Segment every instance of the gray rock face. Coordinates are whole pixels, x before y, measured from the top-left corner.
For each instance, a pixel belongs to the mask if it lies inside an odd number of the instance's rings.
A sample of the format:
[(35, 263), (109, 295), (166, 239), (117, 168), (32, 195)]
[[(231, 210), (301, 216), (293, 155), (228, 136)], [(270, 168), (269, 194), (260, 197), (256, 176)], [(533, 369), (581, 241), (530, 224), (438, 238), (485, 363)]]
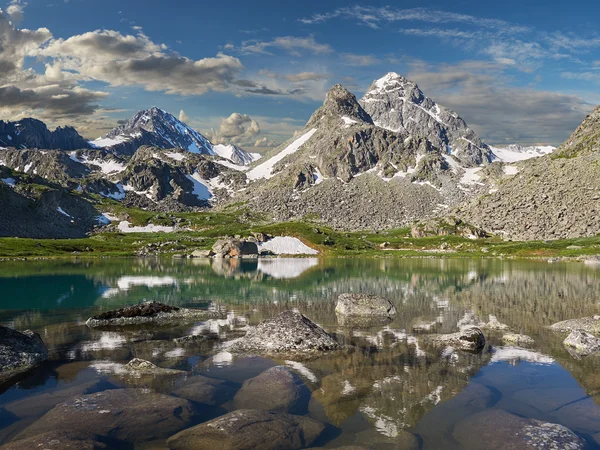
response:
[(238, 410), (203, 424), (185, 430), (168, 439), (167, 444), (171, 450), (212, 450), (216, 448), (227, 450), (248, 450), (252, 449), (271, 450), (292, 450), (310, 447), (324, 430), (324, 425), (310, 418), (282, 413), (256, 410)]
[(22, 332), (17, 331), (6, 327), (0, 326), (0, 385), (10, 381), (10, 379), (39, 365), (48, 358), (48, 351), (39, 334), (33, 332), (29, 330)]
[(111, 326), (136, 325), (153, 322), (156, 323), (181, 322), (212, 318), (222, 317), (221, 312), (204, 310), (174, 307), (157, 302), (144, 302), (139, 304), (105, 312), (87, 320), (86, 324), (90, 327)]
[(82, 137), (77, 132), (73, 127), (59, 127), (54, 131), (51, 132), (44, 123), (36, 119), (30, 118), (26, 118), (16, 122), (8, 122), (0, 121), (0, 146), (6, 147), (69, 150), (73, 150), (90, 148), (89, 143)]
[(52, 432), (45, 433), (32, 437), (11, 442), (4, 445), (0, 446), (0, 450), (29, 450), (33, 449), (54, 450), (109, 450), (111, 445), (105, 441), (111, 441), (100, 436), (88, 435), (76, 432)]
[(233, 352), (254, 352), (274, 356), (285, 356), (291, 358), (301, 358), (314, 356), (326, 351), (340, 349), (339, 344), (320, 327), (298, 312), (292, 311), (284, 311), (279, 316), (265, 321), (250, 329), (245, 336), (232, 347)]
[(460, 161), (468, 166), (475, 166), (492, 161), (492, 152), (455, 112), (437, 104), (423, 94), (416, 84), (406, 79), (400, 75), (392, 72), (380, 79), (373, 82), (360, 102), (364, 109), (370, 116), (376, 125), (392, 131), (410, 135), (426, 137), (435, 147), (456, 156)]
[(194, 413), (192, 405), (186, 400), (153, 392), (147, 389), (117, 389), (84, 396), (78, 396), (58, 405), (18, 435), (18, 440), (50, 432), (69, 432), (73, 430), (86, 434), (97, 434), (131, 442), (140, 442), (165, 438), (185, 427)]
[(259, 253), (257, 243), (253, 241), (249, 241), (245, 239), (238, 239), (231, 238), (227, 239), (219, 240), (213, 245), (212, 251), (214, 258), (232, 258), (253, 257), (257, 257)]
[(392, 302), (388, 300), (375, 295), (363, 294), (356, 294), (347, 293), (339, 295), (335, 310), (336, 314), (347, 316), (369, 316), (392, 317), (396, 315), (396, 309)]
[(592, 317), (587, 317), (575, 319), (569, 319), (564, 321), (558, 322), (550, 326), (550, 329), (561, 332), (569, 332), (579, 330), (596, 335), (596, 334), (600, 334), (600, 316), (594, 316)]
[(465, 450), (481, 450), (481, 440), (476, 438), (474, 434), (485, 436), (485, 447), (502, 450), (518, 450), (527, 448), (546, 449), (558, 449), (581, 450), (588, 448), (587, 444), (569, 429), (561, 425), (523, 418), (498, 409), (493, 409), (471, 416), (457, 425), (454, 432), (454, 437)]
[(600, 352), (600, 339), (593, 335), (581, 330), (574, 330), (567, 336), (563, 342), (563, 344), (570, 353), (577, 357), (584, 357), (595, 353)]
[(310, 392), (300, 377), (284, 366), (277, 366), (267, 370), (259, 375), (244, 382), (241, 388), (234, 397), (234, 405), (236, 409), (248, 409), (248, 408), (271, 411), (275, 411), (302, 415), (306, 413), (308, 409), (308, 404), (310, 397)]
[(485, 338), (483, 332), (478, 327), (466, 327), (455, 333), (440, 335), (433, 335), (427, 337), (430, 342), (437, 345), (450, 346), (462, 350), (474, 352), (479, 351), (485, 346)]
[(556, 239), (594, 236), (600, 233), (600, 223), (597, 219), (600, 212), (600, 203), (598, 195), (600, 189), (600, 106), (590, 115), (565, 143), (551, 154), (523, 162), (517, 175), (500, 184), (497, 191), (485, 196), (478, 197), (460, 206), (454, 213), (466, 221), (484, 229), (489, 232), (513, 239), (524, 240)]

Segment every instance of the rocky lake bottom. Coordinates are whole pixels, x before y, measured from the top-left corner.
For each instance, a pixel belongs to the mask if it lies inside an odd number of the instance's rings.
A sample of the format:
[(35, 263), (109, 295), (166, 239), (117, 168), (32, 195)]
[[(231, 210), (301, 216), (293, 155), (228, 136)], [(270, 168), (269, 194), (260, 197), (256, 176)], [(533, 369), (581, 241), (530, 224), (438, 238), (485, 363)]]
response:
[[(551, 330), (550, 325), (568, 319), (592, 317), (600, 313), (600, 267), (576, 262), (555, 263), (492, 259), (276, 259), (246, 260), (197, 260), (125, 259), (0, 262), (0, 325), (39, 333), (49, 350), (49, 360), (0, 390), (0, 448), (79, 448), (83, 449), (290, 448), (451, 449), (600, 448), (600, 356), (571, 354), (562, 343), (568, 333)], [(300, 360), (232, 352), (232, 345), (254, 326), (287, 310), (296, 310), (326, 330), (342, 347)], [(90, 328), (86, 322), (92, 315), (151, 299), (172, 306), (210, 310), (215, 317), (188, 322)], [(398, 311), (393, 319), (377, 323), (351, 322), (335, 313), (336, 303), (340, 293), (371, 293), (389, 299)], [(481, 328), (487, 342), (479, 352), (466, 352), (449, 345), (434, 345), (438, 336), (456, 332), (468, 324)], [(156, 370), (133, 373), (126, 365), (135, 358), (154, 363)]]

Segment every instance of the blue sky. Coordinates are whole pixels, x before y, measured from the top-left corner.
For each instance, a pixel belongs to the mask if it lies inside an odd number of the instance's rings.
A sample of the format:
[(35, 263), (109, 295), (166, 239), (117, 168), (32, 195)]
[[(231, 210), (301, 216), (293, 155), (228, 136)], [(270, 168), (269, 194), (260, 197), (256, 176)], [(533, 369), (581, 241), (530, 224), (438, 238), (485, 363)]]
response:
[(96, 137), (140, 109), (156, 105), (182, 117), (213, 140), (266, 149), (286, 139), (308, 119), (333, 84), (341, 83), (360, 98), (372, 81), (393, 70), (417, 82), (426, 95), (458, 112), (487, 143), (560, 144), (600, 101), (600, 2), (505, 1), (403, 2), (322, 2), (240, 1), (214, 2), (179, 0), (166, 1), (16, 0), (4, 3), (0, 32), (0, 67), (7, 64), (0, 89), (0, 117), (7, 120), (33, 115), (53, 125), (73, 124), (86, 137)]

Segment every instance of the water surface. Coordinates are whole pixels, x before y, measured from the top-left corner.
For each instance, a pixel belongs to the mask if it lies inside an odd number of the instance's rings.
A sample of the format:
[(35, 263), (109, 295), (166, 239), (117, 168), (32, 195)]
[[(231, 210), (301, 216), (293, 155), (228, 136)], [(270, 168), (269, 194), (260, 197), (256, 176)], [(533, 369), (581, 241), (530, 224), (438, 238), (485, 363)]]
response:
[[(546, 327), (559, 320), (599, 314), (600, 270), (583, 264), (493, 260), (387, 259), (327, 259), (299, 259), (174, 261), (155, 259), (129, 260), (0, 262), (0, 325), (37, 331), (49, 347), (51, 360), (0, 395), (0, 443), (7, 442), (66, 397), (118, 387), (145, 386), (169, 394), (186, 383), (188, 376), (203, 375), (225, 380), (235, 387), (273, 365), (286, 364), (300, 375), (312, 393), (307, 414), (330, 425), (320, 444), (326, 447), (361, 444), (377, 448), (394, 448), (407, 431), (416, 435), (423, 449), (462, 449), (453, 432), (463, 420), (488, 409), (502, 409), (526, 417), (566, 425), (595, 448), (600, 448), (600, 375), (600, 361), (592, 357), (577, 361), (565, 351), (560, 340), (565, 337), (548, 331)], [(243, 335), (247, 327), (294, 307), (353, 349), (303, 363), (236, 357), (227, 351), (227, 342)], [(171, 327), (99, 330), (85, 327), (85, 319), (99, 312), (148, 299), (179, 306), (223, 309), (225, 318)], [(479, 355), (429, 347), (425, 334), (455, 332), (460, 321), (474, 315), (487, 322), (491, 313), (512, 332), (530, 335), (537, 343), (527, 348), (502, 345), (503, 331), (486, 330), (487, 346)], [(334, 312), (336, 298), (342, 292), (361, 292), (382, 295), (395, 302), (399, 313), (393, 322), (365, 328), (354, 327), (339, 321)], [(176, 379), (130, 379), (119, 375), (119, 367), (134, 357), (150, 360), (161, 367), (185, 370), (187, 374)], [(196, 349), (176, 347), (171, 338), (210, 333), (219, 338)], [(230, 400), (217, 407), (205, 407), (201, 421), (232, 410)], [(143, 444), (138, 448), (165, 448), (164, 441)]]

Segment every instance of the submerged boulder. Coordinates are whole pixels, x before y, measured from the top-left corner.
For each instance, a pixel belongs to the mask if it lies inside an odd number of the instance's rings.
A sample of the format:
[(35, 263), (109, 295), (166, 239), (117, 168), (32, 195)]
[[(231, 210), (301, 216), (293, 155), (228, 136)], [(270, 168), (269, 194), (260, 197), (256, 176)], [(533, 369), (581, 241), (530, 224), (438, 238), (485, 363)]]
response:
[(482, 441), (474, 435), (485, 436), (485, 448), (511, 450), (530, 448), (545, 449), (558, 449), (581, 450), (588, 448), (587, 443), (569, 429), (561, 425), (521, 417), (499, 409), (491, 409), (469, 417), (455, 426), (454, 437), (465, 450), (478, 450), (482, 448)]
[(474, 352), (480, 351), (485, 345), (485, 338), (483, 332), (477, 327), (462, 328), (459, 332), (449, 334), (433, 335), (428, 337), (429, 341), (435, 345), (440, 345), (453, 347), (457, 349)]
[(238, 410), (205, 423), (185, 430), (173, 436), (167, 440), (168, 447), (173, 450), (211, 450), (215, 449), (226, 450), (258, 449), (265, 450), (300, 449), (308, 447), (319, 437), (325, 428), (323, 424), (311, 418), (272, 411), (248, 410)]
[(1, 450), (30, 450), (34, 449), (47, 450), (101, 450), (113, 448), (111, 440), (99, 436), (82, 434), (75, 431), (71, 433), (59, 432), (50, 432), (28, 438), (10, 442), (0, 447)]
[(0, 385), (6, 383), (12, 378), (37, 366), (48, 358), (48, 352), (46, 347), (39, 334), (33, 332), (29, 330), (21, 332), (0, 325)]
[(391, 317), (395, 316), (397, 312), (395, 307), (392, 302), (388, 300), (375, 295), (365, 294), (358, 294), (346, 293), (339, 296), (335, 310), (336, 314), (344, 316), (368, 316)]
[(577, 357), (584, 357), (595, 353), (600, 352), (600, 339), (591, 334), (581, 330), (575, 330), (568, 335), (563, 342), (563, 344), (569, 353)]
[(139, 304), (105, 312), (87, 320), (86, 324), (90, 327), (111, 326), (136, 325), (148, 323), (157, 323), (182, 322), (221, 317), (223, 315), (217, 311), (181, 308), (164, 304), (159, 302), (152, 301), (150, 302), (143, 302)]
[(234, 401), (234, 405), (236, 409), (250, 408), (264, 410), (284, 412), (295, 414), (305, 414), (308, 409), (308, 404), (311, 393), (300, 377), (284, 366), (276, 366), (265, 371), (255, 377), (245, 381), (240, 389), (235, 396)]
[(166, 438), (187, 426), (195, 411), (191, 404), (187, 400), (157, 393), (148, 389), (115, 389), (89, 395), (77, 396), (59, 404), (19, 434), (18, 439), (30, 437), (53, 431), (69, 433), (72, 429), (84, 434), (96, 434), (130, 442), (140, 442)]
[(339, 349), (340, 345), (326, 332), (299, 312), (290, 310), (282, 312), (279, 316), (265, 321), (250, 329), (247, 334), (231, 347), (231, 351), (264, 354), (270, 356), (284, 356), (290, 358), (303, 358), (313, 356), (322, 352)]
[(211, 406), (217, 406), (226, 402), (232, 398), (236, 390), (234, 386), (228, 382), (221, 380), (198, 375), (188, 379), (186, 384), (173, 392), (173, 395), (189, 400)]

